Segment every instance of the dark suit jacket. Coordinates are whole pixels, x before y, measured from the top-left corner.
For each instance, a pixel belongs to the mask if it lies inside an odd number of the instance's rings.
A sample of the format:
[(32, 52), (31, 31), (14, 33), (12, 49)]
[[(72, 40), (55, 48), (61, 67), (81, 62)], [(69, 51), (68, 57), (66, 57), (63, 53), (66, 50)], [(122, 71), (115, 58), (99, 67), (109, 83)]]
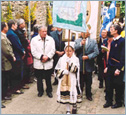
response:
[(110, 66), (115, 67), (117, 67), (115, 68), (121, 70), (123, 66), (124, 68), (125, 64), (125, 39), (121, 37), (119, 39), (114, 41), (115, 40), (112, 41), (111, 46), (110, 52), (109, 55), (108, 63), (108, 67), (112, 67)]
[(51, 37), (53, 37), (53, 38), (55, 42), (56, 51), (64, 51), (65, 44), (63, 40), (62, 42), (62, 34), (60, 38), (59, 38), (57, 29), (56, 31), (54, 31), (50, 33)]
[(101, 52), (102, 48), (101, 49), (101, 45), (103, 45), (102, 38), (100, 38), (100, 40), (98, 44), (99, 54), (97, 57), (97, 63), (99, 67), (104, 69), (104, 53)]
[(17, 61), (20, 60), (22, 59), (20, 58), (24, 55), (23, 51), (24, 53), (24, 48), (23, 48), (21, 43), (16, 33), (11, 29), (9, 29), (7, 33), (7, 38), (9, 39), (12, 44), (13, 50)]
[(23, 30), (19, 28), (14, 32), (18, 35), (18, 39), (19, 38), (22, 45), (25, 50), (27, 49), (28, 43), (26, 36), (24, 34), (24, 30)]
[[(86, 48), (85, 46), (85, 55), (86, 55), (90, 58), (87, 60), (85, 60), (85, 71), (90, 72), (92, 72), (94, 69), (94, 59), (99, 53), (98, 46), (96, 42), (96, 40), (88, 38), (88, 42), (86, 46), (85, 44)], [(83, 54), (83, 46), (81, 46), (81, 44), (82, 38), (78, 38), (80, 39), (76, 39), (75, 42), (75, 50), (77, 54), (78, 59), (79, 57), (80, 65), (80, 71), (83, 71), (83, 62), (82, 58)]]
[[(66, 42), (62, 41), (62, 33), (60, 37), (59, 38), (58, 31), (57, 30), (50, 33), (51, 38), (52, 36), (55, 42), (55, 45), (56, 51), (64, 51), (65, 43)], [(59, 55), (55, 54), (53, 58), (54, 58), (54, 68), (57, 63), (60, 57), (57, 56)]]

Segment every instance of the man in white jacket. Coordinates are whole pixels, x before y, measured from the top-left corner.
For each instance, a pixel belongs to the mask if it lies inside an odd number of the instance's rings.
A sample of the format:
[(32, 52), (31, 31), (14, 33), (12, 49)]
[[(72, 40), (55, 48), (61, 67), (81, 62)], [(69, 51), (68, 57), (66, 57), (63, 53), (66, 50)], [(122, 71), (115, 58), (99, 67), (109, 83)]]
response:
[(53, 97), (52, 93), (51, 78), (53, 63), (53, 57), (55, 53), (55, 43), (52, 37), (48, 36), (47, 33), (47, 27), (43, 26), (42, 26), (40, 27), (39, 28), (39, 34), (31, 40), (31, 50), (34, 60), (33, 67), (34, 65), (35, 71), (35, 75), (37, 78), (37, 83), (38, 97), (41, 97), (43, 94), (44, 93), (43, 84), (42, 80), (45, 79), (47, 88), (46, 87), (46, 92), (48, 96), (48, 97), (52, 98)]

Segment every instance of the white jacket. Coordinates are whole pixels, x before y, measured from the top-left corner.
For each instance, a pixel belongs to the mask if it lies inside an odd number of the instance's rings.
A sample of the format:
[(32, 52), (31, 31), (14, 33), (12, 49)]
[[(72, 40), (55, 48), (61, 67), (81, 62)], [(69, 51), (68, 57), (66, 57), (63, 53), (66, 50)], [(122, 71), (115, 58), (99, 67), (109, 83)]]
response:
[[(45, 70), (52, 69), (53, 65), (53, 57), (55, 53), (55, 43), (52, 37), (51, 37), (47, 35), (45, 39), (45, 43), (41, 38), (40, 35), (35, 36), (33, 39), (32, 37), (31, 44), (31, 52), (34, 58), (34, 60), (33, 65), (35, 69), (43, 69)], [(40, 59), (42, 55), (45, 55), (49, 57), (50, 59), (50, 60), (44, 63), (43, 62), (42, 63)]]

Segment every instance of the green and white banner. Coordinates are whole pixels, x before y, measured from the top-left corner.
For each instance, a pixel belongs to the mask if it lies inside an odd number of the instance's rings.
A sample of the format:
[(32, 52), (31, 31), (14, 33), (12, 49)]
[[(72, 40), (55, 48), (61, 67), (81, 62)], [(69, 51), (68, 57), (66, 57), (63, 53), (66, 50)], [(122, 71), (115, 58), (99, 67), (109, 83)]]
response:
[(54, 1), (53, 4), (53, 25), (54, 27), (58, 27), (60, 28), (73, 30), (81, 32), (86, 32), (86, 17), (87, 1)]

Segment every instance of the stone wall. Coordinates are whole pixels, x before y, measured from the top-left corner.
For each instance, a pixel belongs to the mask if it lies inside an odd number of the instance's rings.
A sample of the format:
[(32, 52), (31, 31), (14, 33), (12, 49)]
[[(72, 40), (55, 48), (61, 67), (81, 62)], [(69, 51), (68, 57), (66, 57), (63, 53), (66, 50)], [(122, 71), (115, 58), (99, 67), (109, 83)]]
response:
[[(46, 9), (48, 2), (49, 1), (32, 1), (30, 2), (31, 6), (32, 7), (33, 7), (35, 2), (37, 2), (37, 4), (35, 14), (37, 22), (37, 24), (47, 25), (46, 24)], [(12, 15), (14, 19), (16, 19), (23, 18), (24, 10), (26, 6), (26, 1), (10, 1), (10, 3), (12, 7)], [(8, 1), (2, 1), (1, 3), (1, 7), (3, 16), (4, 19), (7, 15), (7, 11)]]

